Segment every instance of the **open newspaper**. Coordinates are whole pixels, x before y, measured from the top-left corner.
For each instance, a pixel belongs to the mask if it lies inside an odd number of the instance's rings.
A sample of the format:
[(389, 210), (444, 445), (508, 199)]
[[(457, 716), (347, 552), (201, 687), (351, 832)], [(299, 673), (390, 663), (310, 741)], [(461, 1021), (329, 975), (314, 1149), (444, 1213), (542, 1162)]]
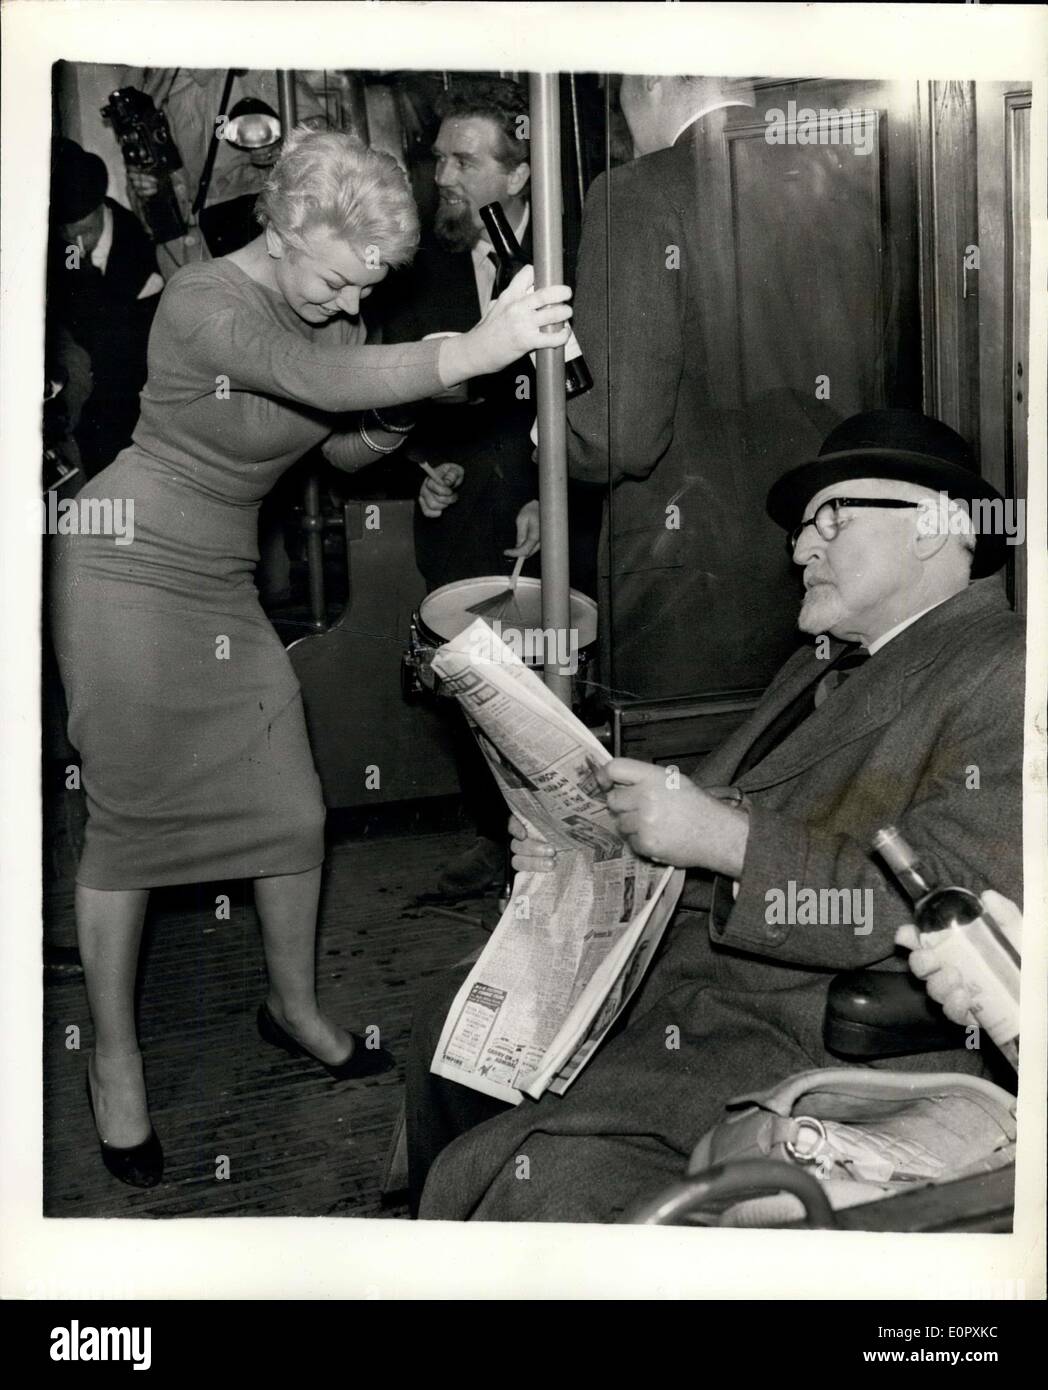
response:
[(548, 1089), (562, 1095), (600, 1043), (637, 988), (680, 896), (684, 872), (636, 857), (615, 830), (595, 771), (611, 757), (595, 737), (484, 622), (480, 619), (436, 652), (432, 663), (446, 691), (459, 698), (508, 805), (533, 834), (559, 849), (552, 871), (518, 874), (505, 912), (453, 1003), (431, 1065), (432, 1072), (516, 1105), (526, 1095), (536, 1099)]

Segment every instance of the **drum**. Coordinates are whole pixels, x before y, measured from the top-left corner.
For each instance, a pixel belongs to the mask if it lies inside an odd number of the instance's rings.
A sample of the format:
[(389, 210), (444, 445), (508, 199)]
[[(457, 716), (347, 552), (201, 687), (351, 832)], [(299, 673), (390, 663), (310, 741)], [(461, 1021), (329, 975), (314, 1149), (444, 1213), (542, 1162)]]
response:
[[(523, 662), (538, 671), (548, 662), (572, 669), (572, 704), (580, 704), (585, 692), (587, 670), (595, 654), (597, 634), (597, 607), (594, 601), (577, 590), (570, 590), (570, 625), (567, 634), (542, 629), (541, 580), (534, 578), (519, 578), (513, 605), (500, 617), (491, 613), (484, 618)], [(478, 616), (468, 610), (504, 592), (508, 586), (507, 576), (484, 576), (457, 581), (440, 587), (426, 597), (412, 617), (409, 649), (402, 658), (402, 684), (405, 698), (411, 702), (426, 692), (441, 695), (441, 682), (432, 669), (432, 658), (438, 648), (466, 629)]]

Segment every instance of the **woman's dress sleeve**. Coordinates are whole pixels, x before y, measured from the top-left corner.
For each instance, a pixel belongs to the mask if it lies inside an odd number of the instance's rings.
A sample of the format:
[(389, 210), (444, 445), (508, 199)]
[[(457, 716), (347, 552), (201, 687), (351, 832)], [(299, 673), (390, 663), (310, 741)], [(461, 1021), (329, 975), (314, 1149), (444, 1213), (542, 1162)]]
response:
[(321, 452), (326, 460), (341, 471), (351, 473), (376, 462), (383, 457), (401, 459), (397, 444), (403, 444), (406, 437), (391, 442), (394, 446), (387, 455), (368, 448), (358, 428), (335, 430), (321, 445)]
[(180, 345), (182, 361), (213, 390), (212, 379), (226, 378), (230, 389), (264, 392), (333, 413), (404, 403), (426, 398), (446, 388), (438, 373), (439, 341), (386, 346), (320, 345), (278, 325), (232, 286), (220, 281), (203, 266), (187, 268), (170, 283), (162, 297), (154, 329)]

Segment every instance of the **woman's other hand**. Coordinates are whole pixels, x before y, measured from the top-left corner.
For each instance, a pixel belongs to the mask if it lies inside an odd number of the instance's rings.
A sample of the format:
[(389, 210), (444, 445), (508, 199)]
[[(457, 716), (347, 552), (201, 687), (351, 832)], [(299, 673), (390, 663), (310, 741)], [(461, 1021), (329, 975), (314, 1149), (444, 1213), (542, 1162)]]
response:
[(447, 507), (459, 500), (457, 491), (464, 479), (465, 471), (461, 465), (448, 462), (436, 466), (432, 472), (438, 476), (427, 475), (420, 490), (418, 499), (420, 508), (424, 516), (431, 519), (439, 518)]
[[(942, 1006), (944, 1014), (954, 1023), (963, 1025), (970, 1021), (972, 997), (956, 967), (944, 961), (942, 947), (922, 945), (915, 926), (907, 923), (896, 931), (895, 942), (910, 952), (908, 964), (915, 976), (924, 982), (929, 997)], [(1022, 924), (1022, 914), (1016, 904), (991, 889), (981, 896), (981, 901), (988, 914), (1000, 925), (1005, 934), (1018, 945)]]
[(503, 553), (508, 557), (522, 557), (529, 558), (540, 549), (540, 516), (538, 500), (533, 500), (522, 507), (516, 516), (516, 543), (514, 548), (506, 549)]
[(529, 837), (529, 831), (517, 816), (511, 816), (509, 822), (509, 831), (511, 838), (512, 867), (519, 872), (546, 872), (553, 869), (556, 851), (553, 846), (542, 840)]
[(467, 333), (445, 340), (441, 346), (439, 369), (442, 382), (449, 388), (461, 381), (500, 370), (530, 352), (543, 348), (563, 346), (569, 338), (568, 324), (572, 311), (568, 304), (572, 291), (567, 285), (557, 285), (535, 289), (533, 267), (527, 266), (521, 269), (501, 296), (492, 303), (479, 323)]

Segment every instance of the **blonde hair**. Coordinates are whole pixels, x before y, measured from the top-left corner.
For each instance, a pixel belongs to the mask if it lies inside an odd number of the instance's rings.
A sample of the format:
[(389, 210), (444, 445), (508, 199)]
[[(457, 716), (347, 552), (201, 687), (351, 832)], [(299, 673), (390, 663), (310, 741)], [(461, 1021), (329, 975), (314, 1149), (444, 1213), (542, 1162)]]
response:
[(286, 243), (298, 250), (305, 250), (305, 238), (313, 229), (323, 229), (349, 244), (366, 260), (365, 249), (374, 248), (381, 262), (395, 268), (410, 263), (420, 240), (417, 209), (405, 173), (390, 155), (369, 147), (347, 133), (314, 129), (299, 125), (287, 135), (280, 158), (273, 167), (256, 204), (256, 217), (263, 227), (272, 226)]

